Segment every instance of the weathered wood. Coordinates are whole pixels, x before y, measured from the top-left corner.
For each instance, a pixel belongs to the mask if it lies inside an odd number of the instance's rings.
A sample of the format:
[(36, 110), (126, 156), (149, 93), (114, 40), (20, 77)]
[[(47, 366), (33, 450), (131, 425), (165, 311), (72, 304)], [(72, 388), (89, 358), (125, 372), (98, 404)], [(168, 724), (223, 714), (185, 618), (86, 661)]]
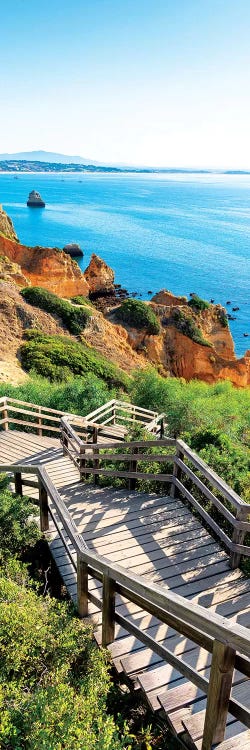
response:
[(130, 476), (128, 480), (128, 487), (129, 491), (131, 491), (135, 490), (136, 486), (136, 476), (134, 476), (137, 472), (137, 460), (136, 455), (138, 451), (139, 450), (135, 447), (133, 450), (133, 452), (129, 467)]
[(48, 495), (45, 487), (39, 476), (39, 493), (40, 515), (40, 527), (42, 532), (44, 532), (48, 530), (49, 526), (49, 516), (48, 499)]
[(81, 617), (86, 617), (88, 614), (88, 568), (87, 564), (82, 561), (79, 555), (77, 557), (77, 602), (78, 612)]
[[(239, 527), (233, 529), (232, 543), (235, 544), (243, 545), (246, 533), (245, 529), (239, 529)], [(241, 556), (240, 552), (236, 552), (231, 548), (230, 557), (230, 565), (232, 569), (237, 568), (240, 563)], [(241, 521), (242, 515), (240, 510), (238, 508), (236, 516), (237, 520)], [(248, 525), (250, 530), (250, 523), (246, 525)]]
[(99, 449), (96, 449), (95, 456), (95, 457), (93, 460), (93, 466), (96, 471), (96, 473), (94, 473), (94, 484), (97, 485), (99, 484), (99, 471), (98, 473), (100, 463), (99, 460)]
[(23, 491), (22, 486), (23, 485), (22, 480), (22, 476), (21, 472), (16, 472), (14, 477), (15, 489), (16, 494), (21, 496), (23, 495)]
[(172, 478), (172, 482), (170, 490), (170, 497), (176, 497), (176, 490), (177, 486), (175, 480), (175, 479), (180, 480), (181, 478), (181, 468), (178, 466), (177, 461), (178, 458), (182, 459), (184, 456), (177, 445), (176, 449), (176, 453), (174, 459), (173, 473)]
[(4, 408), (2, 408), (3, 427), (4, 431), (8, 431), (9, 427), (8, 414), (8, 407), (7, 400), (5, 397), (3, 401)]
[(106, 646), (111, 643), (114, 639), (115, 633), (115, 584), (114, 580), (110, 578), (109, 574), (105, 573), (103, 575), (103, 594), (102, 617), (102, 645)]
[(177, 444), (184, 454), (191, 460), (193, 464), (208, 480), (211, 484), (219, 490), (224, 497), (236, 507), (239, 508), (245, 505), (244, 500), (243, 502), (238, 494), (231, 488), (227, 484), (223, 479), (218, 476), (214, 470), (210, 467), (182, 440), (178, 439)]
[(213, 648), (213, 652), (206, 711), (202, 746), (202, 750), (211, 750), (212, 745), (223, 741), (225, 733), (226, 722), (228, 713), (235, 661), (235, 651), (226, 645), (215, 639)]

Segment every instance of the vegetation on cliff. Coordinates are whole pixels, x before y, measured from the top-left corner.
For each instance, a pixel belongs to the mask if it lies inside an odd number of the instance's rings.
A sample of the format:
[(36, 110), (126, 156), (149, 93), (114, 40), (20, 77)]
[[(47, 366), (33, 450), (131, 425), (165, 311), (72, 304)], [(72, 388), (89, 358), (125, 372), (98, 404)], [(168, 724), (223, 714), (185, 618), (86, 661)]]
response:
[(191, 316), (186, 314), (184, 311), (178, 308), (174, 308), (172, 312), (170, 317), (166, 321), (166, 325), (172, 325), (179, 331), (184, 335), (188, 337), (193, 341), (203, 346), (211, 347), (211, 343), (206, 339), (204, 337), (202, 332), (195, 323), (195, 322)]
[(116, 316), (121, 322), (138, 329), (146, 329), (147, 334), (157, 335), (160, 330), (159, 322), (151, 307), (141, 301), (132, 299), (128, 299), (122, 303), (122, 304), (116, 311)]
[(80, 308), (74, 305), (70, 302), (57, 296), (57, 295), (41, 287), (27, 287), (20, 291), (26, 302), (61, 318), (62, 321), (70, 333), (77, 335), (84, 329), (90, 315), (90, 313), (87, 307), (82, 305)]
[(210, 303), (209, 303), (201, 298), (197, 295), (195, 294), (194, 293), (188, 303), (188, 306), (195, 310), (196, 312), (200, 312), (210, 308)]
[(75, 375), (85, 376), (89, 374), (93, 374), (100, 378), (110, 386), (122, 387), (127, 388), (129, 383), (129, 377), (121, 370), (101, 355), (93, 348), (83, 342), (79, 343), (63, 336), (51, 336), (34, 329), (31, 329), (26, 332), (26, 340), (20, 348), (21, 361), (24, 368), (29, 371), (33, 370), (38, 374), (42, 375), (52, 381), (56, 380), (61, 381), (66, 380)]

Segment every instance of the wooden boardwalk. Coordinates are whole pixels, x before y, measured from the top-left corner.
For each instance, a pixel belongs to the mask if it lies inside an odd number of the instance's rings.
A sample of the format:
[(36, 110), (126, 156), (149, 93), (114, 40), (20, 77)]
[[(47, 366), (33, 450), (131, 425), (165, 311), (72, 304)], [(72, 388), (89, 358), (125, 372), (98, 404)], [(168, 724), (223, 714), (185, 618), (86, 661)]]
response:
[[(96, 487), (79, 481), (79, 472), (70, 459), (64, 456), (58, 439), (9, 430), (0, 434), (0, 463), (15, 463), (43, 465), (60, 494), (89, 549), (123, 566), (126, 570), (139, 575), (204, 607), (246, 627), (250, 628), (250, 582), (239, 570), (230, 568), (228, 556), (182, 501), (177, 498)], [(141, 689), (152, 710), (163, 713), (174, 732), (193, 742), (193, 747), (201, 749), (206, 701), (204, 693), (157, 654), (133, 635), (129, 635), (121, 625), (116, 624), (115, 639), (108, 647), (117, 670), (135, 690)], [(117, 611), (146, 634), (151, 637), (203, 676), (209, 677), (212, 656), (207, 651), (122, 596), (118, 595), (116, 601)], [(63, 580), (72, 599), (76, 602), (76, 574), (75, 569), (56, 530), (51, 525), (49, 535), (51, 550)], [(236, 747), (240, 750), (250, 747), (250, 736), (243, 724), (228, 713), (225, 741), (217, 747), (230, 750)], [(234, 674), (232, 696), (243, 705), (250, 708), (250, 693), (249, 680), (237, 669)], [(97, 642), (101, 640), (100, 613), (95, 605), (90, 604), (90, 611), (95, 621)], [(101, 583), (92, 579), (88, 587), (94, 595), (101, 589)], [(73, 562), (76, 558), (71, 542), (67, 539)], [(242, 738), (235, 743), (237, 734)], [(28, 494), (36, 494), (35, 489)]]

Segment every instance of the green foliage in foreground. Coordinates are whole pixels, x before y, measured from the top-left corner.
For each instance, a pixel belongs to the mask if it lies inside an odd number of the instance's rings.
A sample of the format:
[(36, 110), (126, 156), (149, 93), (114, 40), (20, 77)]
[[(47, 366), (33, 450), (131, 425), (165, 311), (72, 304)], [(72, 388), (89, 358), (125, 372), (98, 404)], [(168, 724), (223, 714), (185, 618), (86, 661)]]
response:
[(106, 711), (106, 704), (110, 683), (106, 655), (95, 646), (91, 626), (82, 622), (73, 615), (72, 608), (47, 597), (43, 598), (32, 589), (23, 569), (17, 564), (7, 571), (7, 576), (0, 572), (0, 654), (1, 658), (0, 679), (0, 744), (2, 748), (17, 750), (63, 750), (118, 750), (130, 746), (119, 735), (113, 719)]
[(27, 341), (21, 346), (20, 351), (22, 365), (26, 371), (34, 370), (36, 373), (48, 378), (52, 381), (58, 380), (61, 381), (69, 379), (73, 375), (78, 375), (85, 376), (91, 373), (100, 378), (110, 386), (114, 386), (127, 388), (129, 383), (129, 377), (121, 370), (100, 354), (93, 348), (82, 342), (80, 343), (73, 341), (66, 337), (48, 335), (35, 330), (29, 330), (26, 334)]
[(23, 497), (15, 498), (8, 488), (9, 479), (0, 474), (0, 495), (1, 499), (0, 506), (0, 564), (16, 555), (20, 555), (26, 548), (31, 546), (36, 542), (40, 535), (37, 524), (32, 519), (32, 513), (37, 512), (37, 510), (31, 502), (27, 498)]
[(43, 288), (37, 287), (27, 287), (20, 292), (26, 301), (26, 302), (50, 313), (58, 315), (61, 319), (70, 333), (77, 335), (84, 329), (90, 314), (89, 310), (86, 306), (80, 308), (73, 305), (68, 301), (59, 297), (55, 294)]
[(90, 300), (82, 295), (77, 295), (71, 299), (71, 301), (73, 304), (80, 305), (84, 305), (89, 307), (92, 308), (94, 307)]
[(209, 385), (199, 381), (192, 381), (188, 383), (181, 379), (171, 378), (165, 379), (158, 375), (155, 370), (150, 368), (146, 371), (139, 372), (135, 375), (131, 392), (131, 399), (140, 406), (154, 409), (165, 412), (170, 435), (184, 438), (188, 444), (196, 450), (208, 464), (228, 482), (246, 501), (250, 501), (250, 389), (235, 389), (229, 381), (221, 381), (214, 385)]
[(121, 322), (140, 329), (145, 328), (148, 334), (158, 334), (160, 330), (160, 326), (157, 317), (150, 306), (141, 301), (132, 299), (129, 299), (124, 301), (120, 307), (116, 311), (116, 316)]
[(8, 383), (4, 384), (0, 383), (0, 397), (5, 395), (28, 402), (52, 408), (71, 413), (79, 414), (84, 416), (111, 399), (116, 397), (116, 390), (110, 390), (105, 382), (92, 373), (85, 375), (84, 378), (80, 377), (71, 378), (68, 382), (64, 383), (51, 382), (45, 378), (32, 373), (32, 377), (25, 382), (17, 386), (14, 386)]

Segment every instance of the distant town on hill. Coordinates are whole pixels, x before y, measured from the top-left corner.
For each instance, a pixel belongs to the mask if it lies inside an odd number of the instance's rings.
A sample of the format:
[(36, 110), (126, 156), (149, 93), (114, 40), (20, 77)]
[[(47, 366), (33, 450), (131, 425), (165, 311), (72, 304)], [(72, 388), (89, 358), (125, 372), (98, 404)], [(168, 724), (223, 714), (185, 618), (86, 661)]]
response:
[(153, 173), (196, 174), (222, 173), (223, 174), (250, 174), (250, 170), (236, 170), (189, 168), (157, 167), (139, 166), (119, 164), (106, 164), (95, 161), (79, 156), (73, 156), (39, 150), (37, 151), (21, 152), (10, 154), (6, 153), (0, 154), (0, 172), (47, 172), (51, 173), (62, 172), (95, 172), (118, 173), (122, 172), (129, 173), (133, 172), (140, 173)]

